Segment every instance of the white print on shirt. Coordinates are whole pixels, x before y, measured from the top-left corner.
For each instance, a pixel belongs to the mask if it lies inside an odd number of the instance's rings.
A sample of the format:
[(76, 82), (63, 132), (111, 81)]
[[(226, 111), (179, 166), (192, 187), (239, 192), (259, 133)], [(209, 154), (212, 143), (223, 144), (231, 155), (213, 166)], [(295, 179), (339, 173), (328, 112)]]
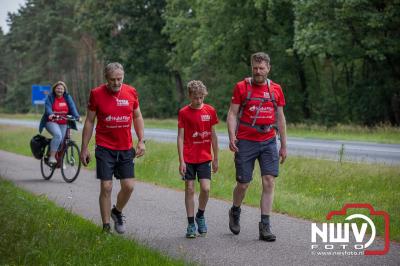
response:
[(62, 103), (59, 103), (59, 107), (62, 107), (68, 105), (64, 102), (60, 102)]
[(110, 115), (105, 118), (106, 123), (107, 122), (112, 122), (110, 121), (119, 122), (128, 122), (130, 118), (129, 116), (112, 116)]
[(202, 139), (206, 138), (211, 135), (211, 132), (208, 131), (198, 132), (197, 131), (193, 133), (192, 137), (194, 138), (201, 137)]
[(125, 99), (116, 99), (116, 102), (117, 106), (129, 106), (129, 101)]
[(111, 125), (106, 125), (106, 128), (127, 128), (131, 125), (127, 124), (129, 125), (115, 125), (109, 126)]
[(255, 111), (259, 109), (260, 109), (260, 112), (270, 112), (274, 109), (271, 107), (260, 107), (260, 108), (257, 106), (254, 105), (250, 107), (249, 110), (250, 111), (254, 112)]
[(201, 115), (201, 121), (204, 121), (202, 122), (206, 121), (210, 121), (211, 118), (210, 115)]
[(264, 98), (270, 99), (268, 98), (270, 98), (270, 94), (268, 92), (264, 92)]
[[(272, 114), (271, 116), (257, 116), (257, 119), (263, 118), (266, 119), (272, 119), (273, 118)], [(250, 118), (255, 118), (255, 116), (250, 116)]]

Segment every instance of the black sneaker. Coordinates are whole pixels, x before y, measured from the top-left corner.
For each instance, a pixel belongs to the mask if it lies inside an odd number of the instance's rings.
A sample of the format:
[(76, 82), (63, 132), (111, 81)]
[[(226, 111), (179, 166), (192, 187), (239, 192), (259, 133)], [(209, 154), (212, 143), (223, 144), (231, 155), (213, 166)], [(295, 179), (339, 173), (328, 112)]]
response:
[(259, 222), (259, 240), (267, 241), (268, 242), (272, 242), (276, 240), (276, 236), (271, 232), (270, 227), (270, 226), (261, 222)]
[(241, 211), (240, 208), (236, 211), (235, 211), (231, 208), (229, 211), (229, 228), (233, 234), (238, 235), (240, 232), (240, 215)]
[(114, 213), (115, 205), (111, 211), (111, 218), (113, 219), (114, 223), (114, 227), (116, 231), (120, 234), (126, 233), (125, 232), (125, 227), (124, 222), (125, 216), (122, 215), (122, 213), (117, 214), (115, 211)]
[(111, 229), (110, 224), (103, 224), (103, 227), (102, 232), (105, 233), (111, 233)]

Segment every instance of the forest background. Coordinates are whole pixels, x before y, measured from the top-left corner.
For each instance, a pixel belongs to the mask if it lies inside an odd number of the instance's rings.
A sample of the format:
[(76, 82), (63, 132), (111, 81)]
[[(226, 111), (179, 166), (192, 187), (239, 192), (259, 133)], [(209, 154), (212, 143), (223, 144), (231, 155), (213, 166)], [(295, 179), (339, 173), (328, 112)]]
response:
[(264, 51), (270, 54), (272, 69), (269, 77), (283, 87), (287, 104), (284, 110), (289, 123), (318, 123), (329, 127), (338, 124), (355, 124), (371, 126), (385, 124), (400, 125), (400, 0), (354, 0), (350, 1), (298, 0), (118, 0), (109, 1), (89, 0), (27, 0), (17, 13), (9, 13), (8, 22), (11, 28), (7, 34), (0, 31), (0, 111), (24, 113), (36, 110), (31, 103), (31, 84), (51, 84), (58, 80), (65, 80), (82, 114), (85, 110), (90, 90), (103, 82), (102, 69), (107, 62), (120, 61), (125, 67), (125, 82), (135, 86), (139, 92), (142, 111), (145, 117), (160, 118), (176, 117), (177, 110), (186, 104), (186, 83), (193, 79), (201, 79), (209, 89), (208, 103), (215, 106), (221, 119), (225, 119), (234, 84), (251, 74), (249, 55), (258, 51)]

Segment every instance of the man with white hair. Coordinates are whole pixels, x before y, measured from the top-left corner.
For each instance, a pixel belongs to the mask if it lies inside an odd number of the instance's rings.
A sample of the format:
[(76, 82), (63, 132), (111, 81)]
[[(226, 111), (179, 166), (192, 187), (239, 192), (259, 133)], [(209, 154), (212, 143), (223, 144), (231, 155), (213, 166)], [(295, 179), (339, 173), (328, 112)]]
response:
[[(142, 115), (140, 110), (138, 96), (135, 88), (123, 83), (124, 75), (124, 70), (122, 64), (114, 62), (107, 65), (104, 70), (104, 76), (107, 83), (91, 90), (89, 99), (87, 115), (82, 134), (82, 144), (80, 157), (82, 162), (86, 167), (89, 162), (91, 157), (88, 149), (88, 145), (92, 135), (96, 118), (97, 118), (96, 133), (96, 148), (95, 152), (96, 162), (96, 171), (97, 177), (100, 181), (100, 191), (99, 200), (101, 216), (103, 224), (103, 231), (108, 233), (111, 229), (110, 224), (110, 215), (114, 222), (114, 227), (117, 232), (121, 234), (125, 232), (125, 223), (122, 211), (130, 198), (134, 188), (134, 158), (142, 156), (145, 152), (144, 133), (144, 124)], [(111, 204), (112, 184), (113, 176), (120, 180), (121, 188), (117, 196), (116, 203), (111, 210)], [(133, 148), (133, 143), (131, 131), (132, 121), (138, 139), (136, 149)]]

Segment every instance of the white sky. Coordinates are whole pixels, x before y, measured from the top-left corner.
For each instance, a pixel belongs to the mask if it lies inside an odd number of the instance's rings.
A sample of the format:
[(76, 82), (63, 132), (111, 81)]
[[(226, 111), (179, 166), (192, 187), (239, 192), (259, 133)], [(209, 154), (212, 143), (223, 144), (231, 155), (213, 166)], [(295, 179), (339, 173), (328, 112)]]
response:
[(0, 0), (0, 25), (4, 33), (7, 33), (9, 30), (9, 28), (6, 22), (8, 12), (15, 13), (17, 12), (20, 6), (25, 4), (26, 0)]

